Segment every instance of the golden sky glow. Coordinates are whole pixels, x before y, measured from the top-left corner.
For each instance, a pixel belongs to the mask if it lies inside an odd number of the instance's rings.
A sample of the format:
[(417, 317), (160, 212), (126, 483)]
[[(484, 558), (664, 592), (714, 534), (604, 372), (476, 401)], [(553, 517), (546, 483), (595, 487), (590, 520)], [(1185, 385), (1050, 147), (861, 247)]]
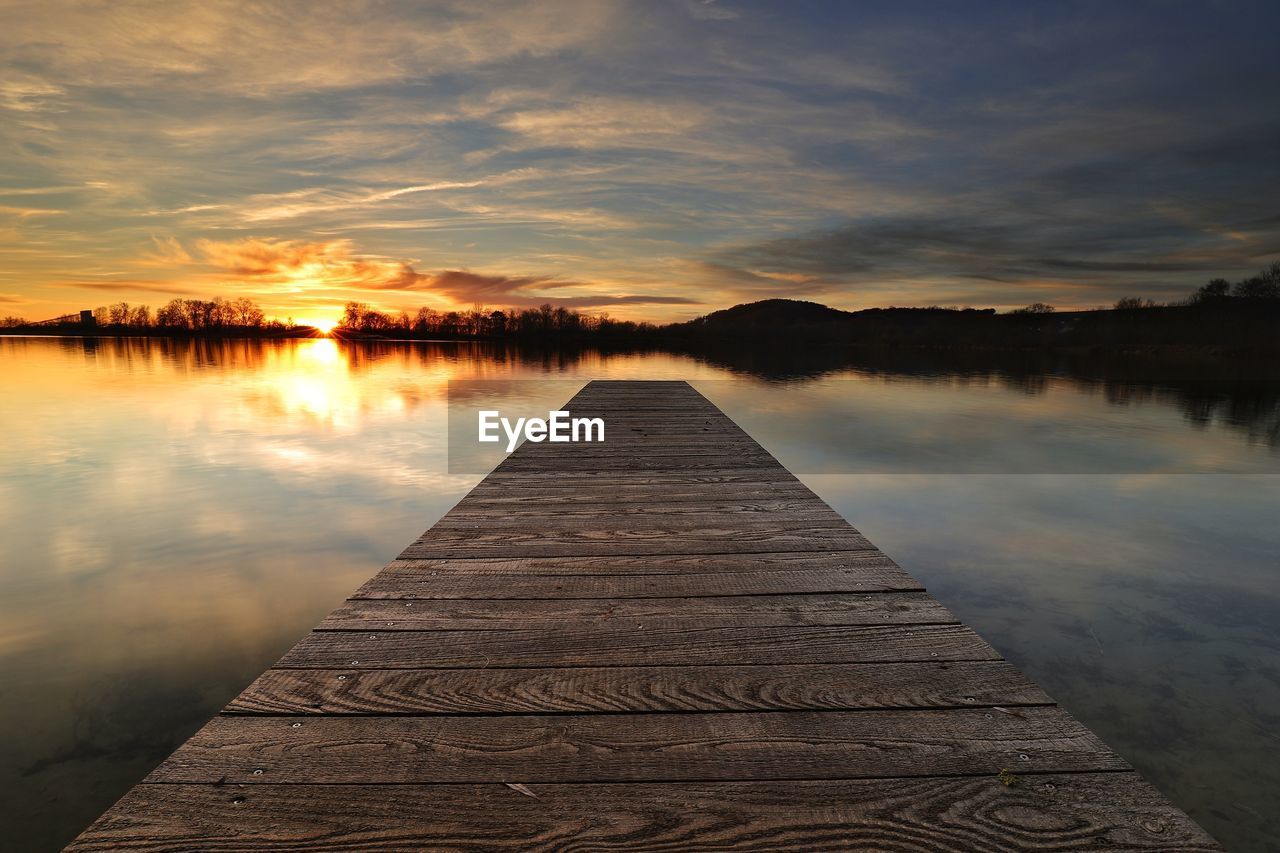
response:
[(323, 322), (353, 298), (386, 310), (555, 304), (638, 319), (681, 319), (753, 298), (802, 297), (849, 309), (887, 304), (1094, 307), (1126, 295), (1175, 299), (1210, 277), (1251, 273), (1280, 253), (1280, 226), (1275, 218), (1277, 120), (1264, 109), (1280, 80), (1262, 5), (1159, 13), (1159, 7), (985, 6), (982, 11), (890, 4), (785, 5), (714, 0), (389, 4), (54, 2), (0, 4), (0, 312), (36, 319), (120, 300), (158, 305), (174, 297), (252, 296), (273, 316)]

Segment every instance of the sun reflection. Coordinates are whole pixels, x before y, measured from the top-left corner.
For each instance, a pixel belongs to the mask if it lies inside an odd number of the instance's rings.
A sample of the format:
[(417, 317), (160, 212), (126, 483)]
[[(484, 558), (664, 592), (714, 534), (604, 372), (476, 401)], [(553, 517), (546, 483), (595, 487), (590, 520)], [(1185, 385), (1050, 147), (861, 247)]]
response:
[(311, 339), (300, 341), (299, 346), (299, 354), (302, 359), (326, 365), (332, 365), (337, 364), (341, 356), (337, 342), (332, 339)]
[(301, 412), (335, 425), (355, 420), (360, 397), (345, 370), (339, 345), (335, 340), (326, 338), (299, 342), (298, 357), (295, 368), (283, 370), (269, 378), (285, 411)]

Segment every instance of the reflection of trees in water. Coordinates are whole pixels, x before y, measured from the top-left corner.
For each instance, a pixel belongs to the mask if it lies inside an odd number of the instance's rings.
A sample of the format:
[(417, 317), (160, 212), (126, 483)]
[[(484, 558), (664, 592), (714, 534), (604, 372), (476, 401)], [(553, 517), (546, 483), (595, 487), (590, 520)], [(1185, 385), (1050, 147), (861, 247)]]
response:
[(95, 338), (57, 338), (63, 349), (82, 351), (85, 358), (106, 367), (130, 371), (162, 366), (174, 372), (184, 374), (202, 370), (259, 370), (274, 356), (287, 352), (298, 343), (292, 340), (266, 340), (223, 338), (159, 338), (135, 337)]
[[(990, 382), (1031, 395), (1045, 394), (1053, 381), (1065, 381), (1086, 392), (1097, 393), (1112, 405), (1160, 404), (1178, 408), (1189, 423), (1202, 428), (1217, 423), (1245, 433), (1251, 441), (1280, 448), (1280, 365), (1275, 358), (1217, 360), (1210, 356), (1068, 352), (902, 349), (850, 349), (826, 346), (809, 347), (790, 344), (720, 345), (674, 352), (737, 375), (778, 382), (797, 382), (847, 372), (890, 379), (909, 378), (926, 383)], [(82, 351), (84, 357), (120, 369), (154, 369), (158, 364), (183, 374), (209, 370), (254, 371), (295, 356), (298, 346), (333, 345), (339, 366), (355, 375), (383, 366), (438, 369), (451, 366), (459, 379), (556, 377), (568, 371), (589, 371), (614, 356), (672, 352), (650, 348), (609, 350), (483, 341), (312, 341), (243, 339), (61, 338), (62, 348)], [(487, 364), (493, 373), (471, 371), (470, 365)]]
[(1203, 428), (1216, 421), (1246, 431), (1251, 442), (1263, 443), (1273, 447), (1280, 447), (1280, 382), (1273, 380), (1239, 383), (1228, 391), (1218, 391), (1201, 388), (1194, 388), (1176, 395), (1176, 401), (1190, 422)]
[(1124, 354), (967, 351), (913, 349), (885, 350), (820, 347), (719, 347), (689, 354), (711, 365), (741, 375), (777, 382), (802, 381), (840, 373), (951, 384), (974, 381), (990, 382), (1031, 395), (1044, 394), (1054, 381), (1064, 381), (1087, 393), (1098, 393), (1112, 405), (1160, 404), (1177, 408), (1190, 423), (1201, 428), (1217, 423), (1246, 433), (1250, 441), (1280, 448), (1280, 365), (1275, 358), (1222, 359), (1184, 355), (1165, 356)]

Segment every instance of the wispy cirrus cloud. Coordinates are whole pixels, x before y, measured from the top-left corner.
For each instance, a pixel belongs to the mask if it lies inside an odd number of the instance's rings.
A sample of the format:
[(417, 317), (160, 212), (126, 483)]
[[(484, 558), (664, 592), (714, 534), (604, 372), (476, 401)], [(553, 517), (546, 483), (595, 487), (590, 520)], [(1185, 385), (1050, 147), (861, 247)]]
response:
[(175, 237), (161, 237), (152, 235), (153, 250), (145, 251), (139, 259), (138, 264), (165, 267), (175, 267), (190, 264), (193, 258), (184, 246)]
[(51, 74), (107, 86), (176, 86), (264, 95), (388, 84), (515, 58), (544, 56), (590, 42), (601, 34), (617, 12), (611, 2), (571, 2), (533, 8), (507, 0), (481, 6), (447, 1), (418, 9), (406, 26), (406, 9), (367, 0), (331, 7), (295, 3), (260, 9), (234, 3), (180, 2), (160, 4), (102, 4), (11, 2), (1, 42), (18, 62), (47, 68)]
[(36, 78), (12, 77), (0, 82), (0, 108), (20, 113), (33, 113), (62, 109), (62, 101), (67, 92), (65, 87)]
[(1054, 293), (1063, 305), (1095, 305), (1126, 295), (1177, 297), (1211, 275), (1241, 275), (1279, 255), (1280, 123), (1265, 110), (1280, 83), (1280, 62), (1268, 36), (1280, 22), (1274, 3), (1168, 9), (1160, 4), (1056, 4), (1031, 11), (1005, 5), (923, 11), (908, 4), (771, 4), (746, 0), (691, 0), (392, 4), (363, 0), (340, 6), (296, 2), (130, 4), (44, 0), (11, 4), (0, 39), (0, 225), (9, 280), (48, 315), (79, 307), (60, 283), (110, 280), (208, 294), (229, 289), (258, 298), (274, 313), (332, 309), (347, 297), (382, 300), (387, 306), (572, 300), (578, 306), (628, 305), (638, 319), (674, 319), (750, 298), (797, 295), (838, 305), (965, 303), (1014, 306)]
[(5, 216), (16, 217), (22, 219), (33, 217), (54, 216), (65, 214), (66, 211), (58, 209), (40, 208), (9, 205), (0, 204), (0, 216)]

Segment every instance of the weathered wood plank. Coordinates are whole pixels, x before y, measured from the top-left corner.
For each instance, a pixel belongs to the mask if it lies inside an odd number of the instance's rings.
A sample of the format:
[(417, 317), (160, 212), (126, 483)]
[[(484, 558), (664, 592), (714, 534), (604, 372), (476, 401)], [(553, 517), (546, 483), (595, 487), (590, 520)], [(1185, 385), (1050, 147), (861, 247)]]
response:
[(768, 456), (756, 442), (744, 434), (700, 432), (674, 435), (664, 432), (646, 433), (636, 427), (623, 430), (606, 431), (604, 441), (596, 440), (589, 443), (561, 443), (545, 441), (520, 444), (522, 455), (601, 456), (621, 454), (681, 457), (714, 451), (720, 451), (714, 455), (726, 455), (741, 449), (755, 456)]
[(653, 574), (667, 575), (771, 572), (784, 573), (872, 575), (889, 569), (907, 579), (909, 577), (893, 561), (868, 542), (866, 548), (837, 552), (779, 552), (739, 555), (698, 554), (682, 555), (617, 555), (487, 559), (483, 558), (434, 560), (430, 559), (394, 559), (381, 573), (407, 581), (446, 574), (553, 575), (630, 575)]
[(735, 512), (727, 509), (707, 511), (694, 504), (681, 506), (678, 511), (659, 512), (647, 511), (613, 512), (608, 508), (562, 512), (551, 509), (541, 514), (526, 511), (522, 514), (491, 513), (486, 517), (479, 517), (465, 510), (449, 512), (431, 528), (430, 539), (442, 539), (445, 534), (478, 531), (508, 531), (533, 532), (546, 537), (581, 531), (599, 531), (604, 535), (624, 536), (656, 529), (665, 532), (691, 532), (731, 528), (739, 530), (773, 532), (780, 528), (802, 525), (807, 528), (826, 528), (838, 534), (857, 533), (838, 514), (819, 504), (802, 505), (787, 511), (763, 512), (745, 507)]
[[(520, 456), (556, 455), (560, 456), (617, 457), (633, 455), (683, 457), (694, 455), (699, 451), (710, 455), (729, 457), (745, 454), (762, 459), (774, 459), (771, 455), (744, 433), (716, 432), (700, 427), (697, 432), (673, 434), (643, 431), (643, 427), (615, 427), (611, 431), (606, 427), (604, 441), (599, 440), (597, 432), (594, 441), (578, 443), (543, 441), (522, 443)], [(608, 422), (616, 423), (611, 416)]]
[(603, 631), (573, 627), (530, 631), (312, 632), (278, 662), (280, 667), (325, 668), (357, 666), (363, 669), (396, 668), (541, 667), (688, 664), (832, 663), (959, 660), (997, 660), (1001, 657), (966, 626), (958, 625), (646, 629), (642, 631)]
[(698, 502), (689, 501), (673, 504), (668, 502), (620, 503), (597, 502), (559, 506), (553, 501), (544, 499), (535, 504), (510, 505), (496, 511), (493, 505), (465, 499), (448, 512), (440, 521), (492, 524), (510, 524), (517, 518), (522, 524), (544, 519), (549, 525), (564, 520), (587, 520), (597, 523), (608, 518), (630, 518), (676, 519), (717, 514), (751, 518), (780, 518), (806, 520), (833, 520), (842, 524), (847, 524), (836, 512), (817, 500), (800, 498), (796, 499), (765, 499), (730, 502), (705, 500)]
[(530, 473), (506, 476), (491, 481), (496, 471), (490, 473), (472, 490), (479, 495), (503, 496), (510, 492), (532, 493), (544, 489), (553, 494), (570, 489), (593, 489), (606, 493), (616, 488), (623, 492), (661, 487), (671, 487), (690, 490), (718, 489), (731, 498), (741, 494), (740, 489), (754, 489), (785, 488), (808, 495), (812, 494), (803, 483), (788, 472), (761, 469), (743, 470), (727, 470), (719, 472), (685, 472), (675, 471), (642, 473), (618, 472), (612, 477), (604, 477), (586, 472), (566, 472), (566, 482), (562, 482), (547, 474), (538, 475)]
[(588, 712), (733, 711), (974, 707), (996, 705), (1007, 708), (1052, 702), (1043, 691), (1005, 661), (970, 662), (743, 666), (716, 666), (434, 670), (270, 669), (227, 706), (227, 712), (270, 714), (510, 714)]
[[(545, 575), (458, 571), (436, 574), (416, 570), (402, 571), (387, 569), (361, 587), (354, 598), (429, 599), (533, 599), (634, 598), (755, 595), (827, 592), (909, 591), (922, 589), (918, 582), (892, 566), (880, 569), (851, 572), (760, 571), (666, 574)], [(443, 561), (455, 566), (462, 562), (488, 563), (484, 561)]]
[(797, 524), (774, 523), (737, 526), (723, 517), (698, 524), (692, 522), (644, 523), (619, 519), (613, 523), (558, 530), (477, 527), (472, 530), (434, 527), (400, 554), (400, 559), (496, 558), (534, 556), (627, 555), (746, 554), (775, 552), (859, 550), (866, 547), (866, 540), (851, 528), (810, 521)]
[(673, 470), (663, 471), (588, 470), (549, 472), (513, 472), (495, 469), (484, 479), (495, 487), (514, 487), (522, 489), (544, 488), (563, 489), (624, 487), (629, 486), (681, 486), (724, 483), (743, 483), (755, 485), (774, 482), (799, 483), (795, 475), (783, 468), (729, 466), (718, 470), (696, 471)]
[(530, 797), (501, 784), (400, 785), (392, 789), (354, 785), (296, 786), (139, 785), (69, 848), (74, 851), (268, 850), (369, 851), (395, 849), (551, 853), (568, 849), (648, 851), (751, 851), (880, 850), (967, 853), (974, 850), (1131, 851), (1205, 852), (1222, 850), (1201, 829), (1132, 772), (1057, 775), (1027, 774), (1017, 786), (1005, 786), (992, 776), (798, 782), (652, 783), (529, 785)]
[(1027, 772), (1121, 770), (1129, 767), (1080, 724), (1055, 707), (1027, 706), (1002, 713), (987, 709), (684, 714), (577, 714), (553, 716), (321, 717), (219, 716), (208, 723), (148, 776), (150, 782), (300, 783), (537, 782), (871, 778), (919, 775), (994, 774), (1009, 767)]
[(612, 487), (565, 487), (550, 483), (538, 487), (513, 482), (497, 485), (486, 480), (476, 486), (462, 501), (469, 507), (489, 507), (499, 514), (503, 507), (522, 506), (555, 508), (583, 504), (657, 503), (664, 506), (685, 501), (711, 503), (737, 500), (742, 501), (809, 499), (813, 494), (799, 482), (749, 484), (745, 483), (697, 483), (683, 486), (667, 485), (634, 485), (618, 484)]
[(343, 604), (320, 623), (317, 630), (483, 630), (559, 628), (569, 623), (584, 629), (597, 628), (638, 631), (659, 629), (688, 628), (829, 625), (835, 626), (946, 623), (958, 622), (952, 614), (925, 593), (821, 594), (679, 598), (649, 598), (542, 600), (437, 600), (417, 601), (354, 599)]
[(547, 473), (553, 474), (583, 472), (595, 476), (617, 472), (644, 473), (675, 471), (691, 473), (702, 472), (718, 472), (730, 470), (755, 470), (780, 474), (785, 471), (771, 456), (743, 454), (723, 455), (702, 454), (679, 458), (638, 456), (611, 454), (588, 458), (585, 454), (577, 454), (553, 460), (527, 455), (512, 454), (498, 465), (494, 473), (508, 474)]

